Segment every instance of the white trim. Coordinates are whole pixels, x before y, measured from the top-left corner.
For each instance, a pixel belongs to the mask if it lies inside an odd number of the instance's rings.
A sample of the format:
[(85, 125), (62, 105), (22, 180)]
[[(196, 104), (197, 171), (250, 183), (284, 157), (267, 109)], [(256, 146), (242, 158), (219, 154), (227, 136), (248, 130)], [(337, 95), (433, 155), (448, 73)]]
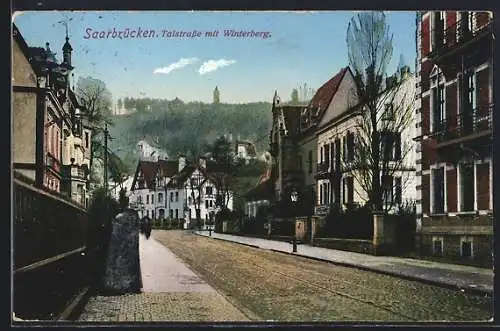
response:
[(454, 83), (457, 83), (457, 78), (450, 80), (445, 82), (445, 86), (448, 87), (446, 86), (450, 85)]
[(480, 164), (480, 160), (475, 160), (474, 165), (474, 210), (477, 211), (478, 209), (478, 199), (477, 182), (477, 165)]
[(426, 91), (422, 93), (422, 98), (425, 97), (429, 96), (430, 94), (430, 90), (431, 89), (427, 90)]
[(485, 69), (489, 67), (489, 62), (486, 62), (478, 66), (474, 69), (475, 74), (476, 73)]
[(430, 175), (431, 174), (431, 170), (429, 169), (427, 170), (422, 170), (422, 175)]

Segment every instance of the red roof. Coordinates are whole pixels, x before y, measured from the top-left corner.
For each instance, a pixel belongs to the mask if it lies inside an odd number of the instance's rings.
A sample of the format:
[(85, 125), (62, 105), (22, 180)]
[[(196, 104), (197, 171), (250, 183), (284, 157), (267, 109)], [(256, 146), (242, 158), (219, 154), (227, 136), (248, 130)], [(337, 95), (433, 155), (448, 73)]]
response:
[(155, 177), (157, 172), (158, 166), (157, 162), (145, 161), (139, 161), (134, 180), (133, 186), (135, 185), (136, 179), (139, 173), (139, 171), (141, 171), (144, 177), (145, 183), (148, 188), (153, 188), (153, 185)]
[(172, 161), (163, 160), (159, 160), (158, 162), (158, 166), (162, 171), (162, 175), (165, 176), (170, 177), (178, 173), (178, 170), (179, 164), (178, 160)]
[(345, 74), (349, 68), (348, 66), (344, 68), (333, 77), (325, 83), (319, 88), (310, 102), (309, 107), (315, 108), (321, 106), (322, 109), (326, 109), (329, 105), (333, 97), (336, 93)]

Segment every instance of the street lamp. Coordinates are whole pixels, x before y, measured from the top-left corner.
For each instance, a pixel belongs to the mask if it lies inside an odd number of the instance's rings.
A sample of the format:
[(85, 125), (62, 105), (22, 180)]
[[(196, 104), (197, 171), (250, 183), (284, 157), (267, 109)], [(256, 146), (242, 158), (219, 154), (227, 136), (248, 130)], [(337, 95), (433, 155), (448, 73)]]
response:
[[(292, 202), (293, 206), (293, 216), (295, 217), (296, 212), (296, 208), (298, 201), (298, 193), (296, 189), (294, 188), (293, 188), (291, 193), (290, 198)], [(295, 254), (297, 251), (297, 243), (295, 229), (295, 218), (294, 220), (294, 231), (292, 239), (292, 249)]]

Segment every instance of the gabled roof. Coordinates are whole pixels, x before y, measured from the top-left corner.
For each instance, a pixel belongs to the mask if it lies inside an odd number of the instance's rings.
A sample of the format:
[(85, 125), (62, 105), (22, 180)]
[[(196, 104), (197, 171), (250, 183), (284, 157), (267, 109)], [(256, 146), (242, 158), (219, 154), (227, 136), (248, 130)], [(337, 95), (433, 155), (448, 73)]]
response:
[(321, 109), (327, 109), (337, 91), (344, 76), (348, 69), (350, 70), (348, 66), (341, 69), (338, 73), (325, 83), (319, 88), (310, 102), (309, 105), (310, 108), (314, 108), (321, 107)]
[(288, 135), (293, 135), (299, 132), (300, 126), (300, 117), (301, 110), (305, 107), (303, 106), (282, 106), (283, 113), (285, 122), (286, 128), (288, 131)]
[(177, 160), (170, 161), (164, 160), (159, 160), (158, 163), (159, 170), (161, 169), (163, 177), (164, 176), (169, 177), (173, 176), (178, 173), (179, 161)]
[(145, 181), (146, 187), (150, 189), (154, 188), (153, 186), (155, 177), (157, 172), (158, 166), (157, 162), (145, 161), (139, 161), (134, 177), (134, 181), (133, 182), (132, 187), (135, 187), (135, 184), (137, 180), (137, 178), (140, 172), (142, 172)]
[(182, 170), (173, 176), (171, 180), (166, 186), (171, 188), (183, 183), (189, 178), (196, 169), (197, 168), (191, 165), (186, 165)]

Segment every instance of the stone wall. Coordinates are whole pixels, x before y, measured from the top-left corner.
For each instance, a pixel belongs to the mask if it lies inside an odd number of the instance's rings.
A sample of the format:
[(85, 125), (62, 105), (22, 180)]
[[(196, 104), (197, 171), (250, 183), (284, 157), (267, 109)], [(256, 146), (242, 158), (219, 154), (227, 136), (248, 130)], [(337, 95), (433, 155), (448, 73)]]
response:
[(360, 253), (367, 254), (374, 254), (374, 249), (372, 241), (368, 240), (349, 239), (331, 238), (315, 238), (313, 245), (318, 247), (322, 247), (331, 249), (335, 249)]

